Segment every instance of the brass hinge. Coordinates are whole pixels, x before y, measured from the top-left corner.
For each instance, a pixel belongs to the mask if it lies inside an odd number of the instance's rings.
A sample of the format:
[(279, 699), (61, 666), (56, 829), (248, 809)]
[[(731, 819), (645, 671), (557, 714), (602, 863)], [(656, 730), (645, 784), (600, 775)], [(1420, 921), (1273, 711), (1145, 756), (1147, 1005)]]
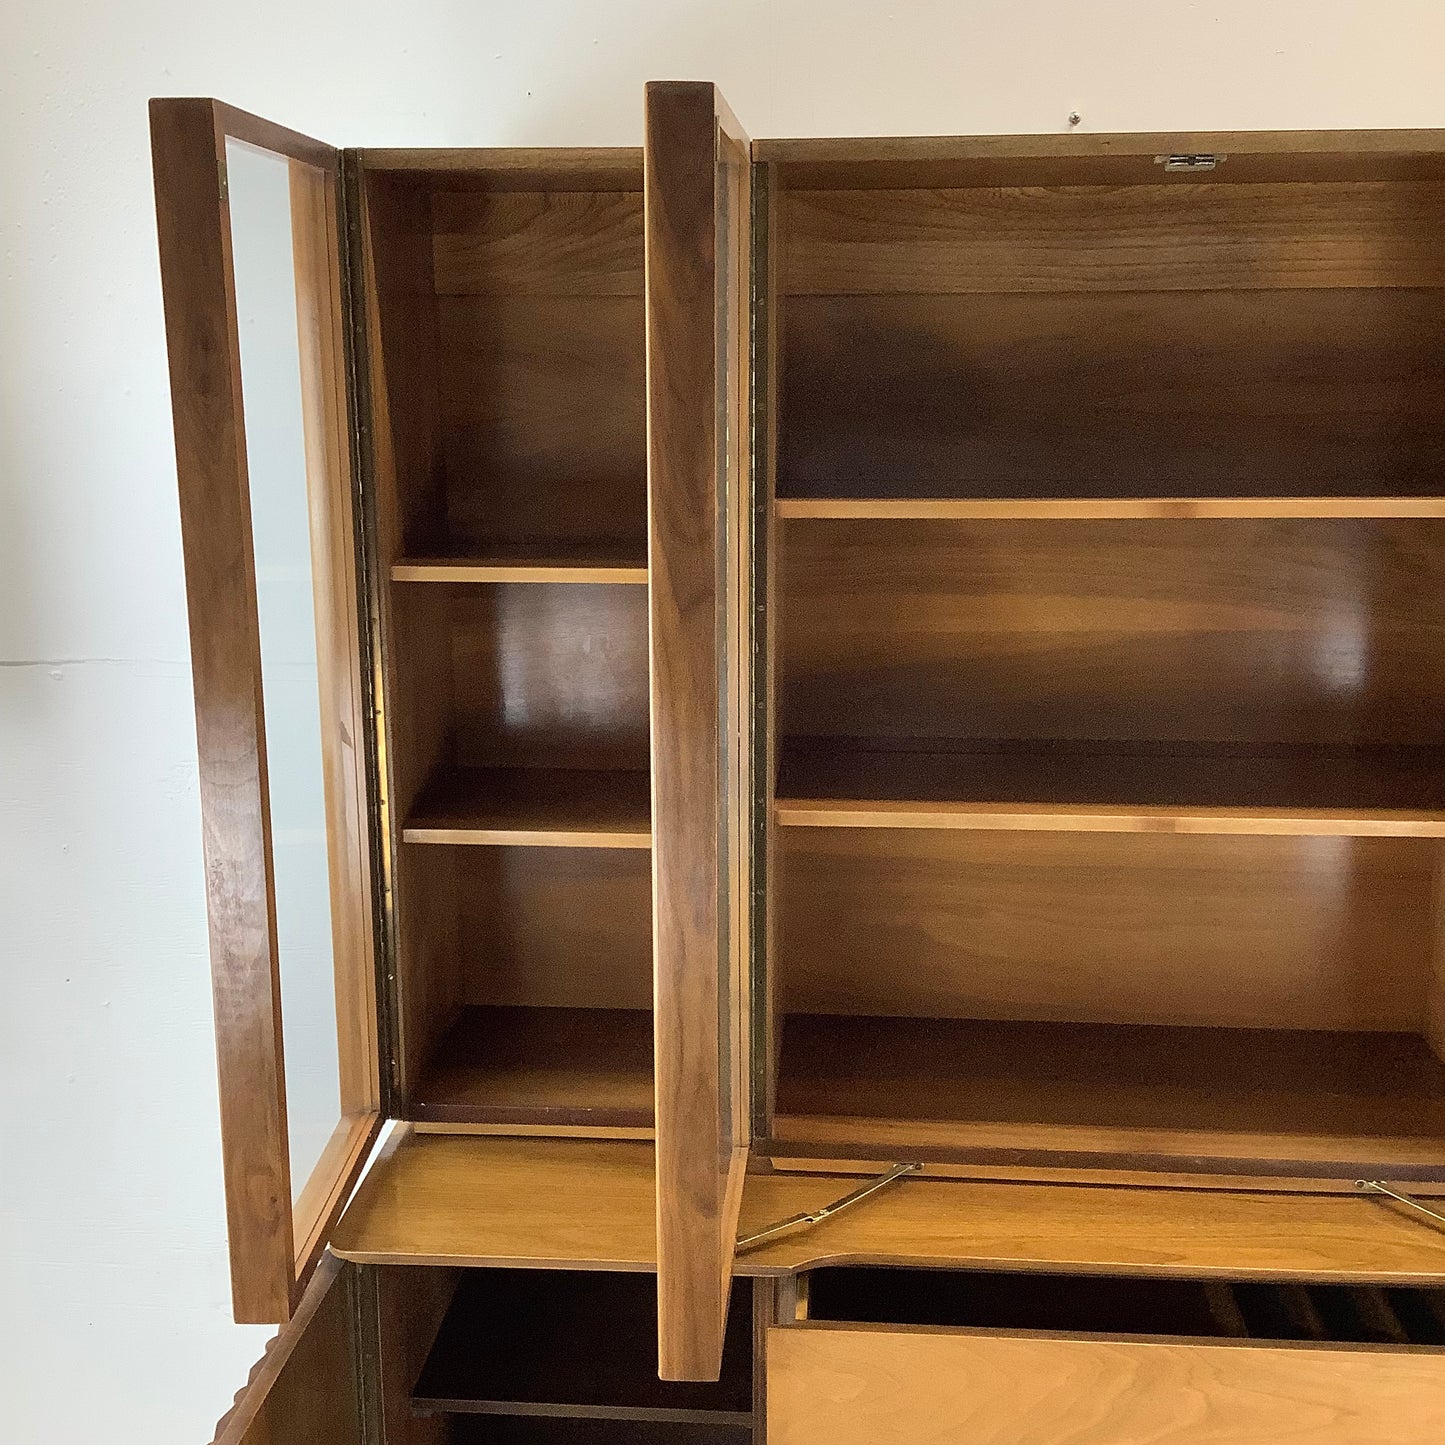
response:
[(796, 1214), (753, 1233), (741, 1236), (736, 1241), (735, 1250), (743, 1251), (780, 1234), (799, 1228), (816, 1225), (891, 1186), (908, 1174), (923, 1169), (919, 1162), (897, 1163), (883, 1174), (854, 1189), (849, 1193), (815, 1211)]

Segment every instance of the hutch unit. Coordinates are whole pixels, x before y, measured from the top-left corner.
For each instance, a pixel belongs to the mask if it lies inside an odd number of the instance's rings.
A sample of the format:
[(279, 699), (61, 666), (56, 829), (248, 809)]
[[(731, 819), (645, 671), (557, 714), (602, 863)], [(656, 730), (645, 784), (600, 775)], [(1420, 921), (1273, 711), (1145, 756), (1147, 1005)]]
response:
[(906, 1441), (1412, 1444), (1445, 1436), (1445, 1071), (1445, 132), (749, 141), (710, 84), (649, 85), (643, 150), (336, 150), (206, 99), (152, 102), (155, 174), (191, 621), (236, 1318), (285, 1325), (217, 1436), (226, 1445), (886, 1445)]

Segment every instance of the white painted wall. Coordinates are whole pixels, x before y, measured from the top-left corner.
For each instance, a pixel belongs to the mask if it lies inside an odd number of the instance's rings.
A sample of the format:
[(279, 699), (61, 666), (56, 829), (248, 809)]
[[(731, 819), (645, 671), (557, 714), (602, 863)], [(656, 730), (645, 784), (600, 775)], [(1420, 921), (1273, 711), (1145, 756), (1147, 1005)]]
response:
[(1076, 109), (1087, 131), (1445, 125), (1445, 8), (1436, 0), (942, 0), (735, 0), (730, 4), (618, 0), (524, 0), (505, 6), (457, 1), (130, 0), (125, 4), (9, 0), (0, 14), (0, 1229), (0, 1439), (10, 1445), (185, 1445), (206, 1440), (267, 1333), (229, 1322), (187, 643), (144, 106), (150, 94), (213, 94), (341, 145), (638, 143), (644, 79), (713, 77), (753, 135), (1060, 131)]

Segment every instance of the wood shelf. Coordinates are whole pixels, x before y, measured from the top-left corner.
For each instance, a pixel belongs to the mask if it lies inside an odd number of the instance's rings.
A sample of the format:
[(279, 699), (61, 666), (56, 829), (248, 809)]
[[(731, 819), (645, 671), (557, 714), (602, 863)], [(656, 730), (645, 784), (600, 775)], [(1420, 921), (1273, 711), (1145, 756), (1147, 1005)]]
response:
[(515, 1269), (464, 1273), (413, 1394), (413, 1410), (420, 1414), (456, 1414), (744, 1426), (752, 1422), (751, 1288), (741, 1284), (730, 1308), (720, 1378), (715, 1382), (694, 1383), (661, 1381), (657, 1373), (657, 1288), (651, 1274)]
[(1368, 1175), (1438, 1178), (1445, 1152), (1445, 1068), (1414, 1034), (806, 1015), (789, 1015), (784, 1023), (773, 1148), (881, 1149), (853, 1157), (905, 1158), (934, 1151), (983, 1163), (1079, 1166), (1082, 1161), (1139, 1169), (1179, 1166), (1192, 1173), (1211, 1161), (1227, 1171), (1351, 1179)]
[(405, 824), (402, 840), (407, 843), (646, 849), (651, 845), (649, 776), (638, 770), (599, 771), (580, 769), (500, 768), (444, 770), (430, 781)]
[(653, 1126), (653, 1019), (649, 1010), (471, 1005), (463, 1008), (426, 1067), (409, 1100), (411, 1117), (418, 1122), (515, 1126), (644, 1129)]
[(858, 740), (812, 738), (784, 745), (775, 816), (781, 826), (1293, 835), (1445, 837), (1445, 749), (1418, 747), (1252, 750), (1175, 745), (1153, 748), (1075, 744), (1048, 747), (996, 743), (965, 752), (960, 744), (866, 744)]
[(911, 520), (964, 521), (983, 520), (1094, 520), (1228, 518), (1376, 519), (1445, 517), (1445, 497), (1360, 495), (1301, 497), (1275, 496), (1206, 497), (1194, 496), (1142, 497), (778, 497), (774, 514), (781, 519), (906, 521)]
[[(848, 1256), (892, 1263), (1123, 1274), (1218, 1275), (1241, 1279), (1305, 1274), (1361, 1282), (1438, 1284), (1445, 1276), (1445, 1235), (1359, 1193), (1279, 1192), (1249, 1189), (1101, 1189), (1092, 1185), (959, 1179), (932, 1167), (818, 1229), (781, 1234), (737, 1256), (737, 1275), (783, 1275)], [(343, 1216), (331, 1246), (340, 1257), (361, 1264), (569, 1269), (582, 1267), (656, 1274), (655, 1158), (652, 1144), (640, 1141), (461, 1136), (400, 1129), (393, 1135)], [(739, 1231), (750, 1233), (796, 1213), (817, 1210), (852, 1186), (844, 1176), (876, 1172), (898, 1156), (884, 1153), (840, 1168), (822, 1160), (811, 1161), (820, 1172), (753, 1173), (746, 1177)]]
[(516, 544), (492, 547), (482, 556), (423, 556), (402, 558), (390, 567), (393, 582), (461, 584), (492, 583), (602, 584), (646, 585), (649, 576), (645, 549), (592, 543), (573, 547)]

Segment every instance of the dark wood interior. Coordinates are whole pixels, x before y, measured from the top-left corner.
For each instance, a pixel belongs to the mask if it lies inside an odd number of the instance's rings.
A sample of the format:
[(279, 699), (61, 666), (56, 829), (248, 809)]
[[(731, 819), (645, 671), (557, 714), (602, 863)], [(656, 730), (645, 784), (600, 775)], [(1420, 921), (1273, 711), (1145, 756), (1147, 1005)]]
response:
[(810, 1320), (1013, 1330), (1376, 1344), (1445, 1344), (1445, 1292), (1433, 1289), (1385, 1288), (1331, 1284), (1272, 1284), (1131, 1279), (1100, 1277), (840, 1267), (812, 1270), (807, 1279), (807, 1316)]
[(411, 1396), (415, 1413), (626, 1421), (683, 1426), (750, 1427), (753, 1413), (752, 1288), (746, 1280), (735, 1285), (729, 1311), (719, 1380), (705, 1384), (658, 1380), (656, 1278), (649, 1274), (514, 1269), (465, 1271)]
[(1438, 493), (1445, 367), (1437, 289), (1445, 278), (1434, 239), (1445, 208), (1445, 187), (1382, 181), (1230, 184), (1167, 179), (1150, 169), (1137, 185), (979, 185), (950, 188), (781, 190), (776, 226), (780, 349), (779, 496), (980, 497), (1413, 495)]
[(751, 1426), (722, 1425), (710, 1422), (662, 1423), (651, 1421), (521, 1417), (457, 1416), (446, 1417), (445, 1445), (749, 1445), (754, 1438)]
[(522, 169), (479, 153), (466, 166), (364, 168), (368, 379), (377, 420), (373, 451), (387, 694), (398, 960), (396, 1043), (403, 1114), (420, 1120), (550, 1127), (649, 1127), (652, 1118), (650, 890), (646, 486), (641, 165), (636, 153), (555, 152)]
[(1445, 273), (1435, 241), (1445, 210), (1438, 163), (1389, 156), (1243, 153), (1202, 174), (1171, 176), (1142, 152), (1080, 158), (876, 144), (850, 158), (821, 144), (778, 147), (769, 176), (766, 369), (773, 399), (770, 708), (777, 757), (770, 797), (772, 945), (762, 1028), (766, 1133), (779, 1152), (833, 1158), (927, 1158), (1068, 1171), (1126, 1168), (1141, 1179), (1202, 1169), (1340, 1183), (1370, 1164), (1445, 1179), (1445, 1095), (1437, 956), (1439, 839), (1445, 835), (1445, 479)]

